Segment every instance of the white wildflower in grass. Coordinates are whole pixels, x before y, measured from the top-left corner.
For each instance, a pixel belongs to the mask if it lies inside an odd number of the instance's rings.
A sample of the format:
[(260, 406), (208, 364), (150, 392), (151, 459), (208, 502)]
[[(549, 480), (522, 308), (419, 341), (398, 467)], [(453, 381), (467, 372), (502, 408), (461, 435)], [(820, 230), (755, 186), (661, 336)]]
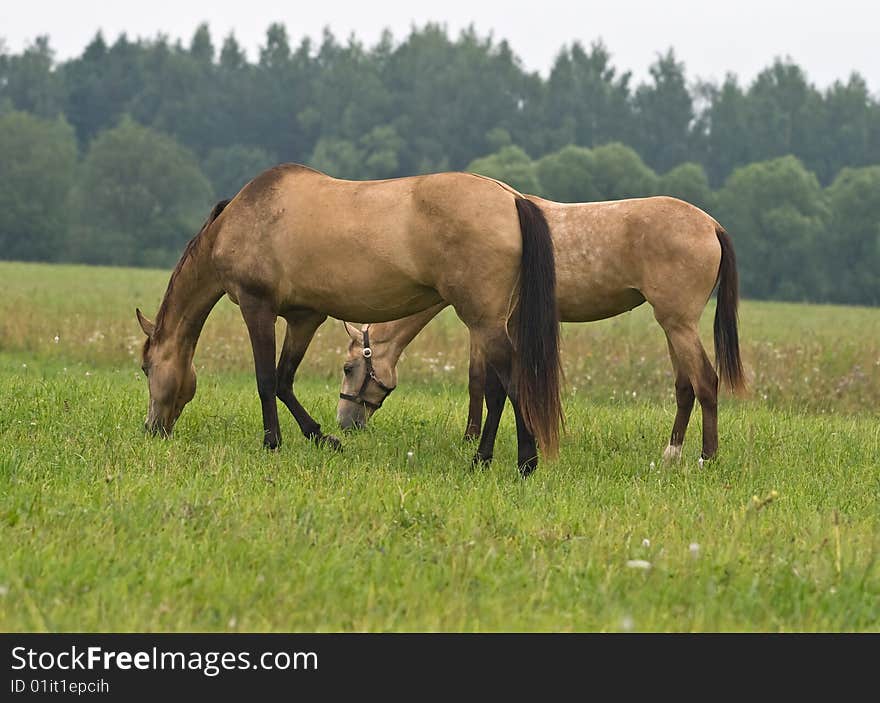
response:
[(695, 558), (699, 556), (700, 549), (700, 545), (695, 542), (689, 544), (689, 552), (691, 556)]
[(634, 628), (634, 621), (632, 617), (627, 615), (622, 618), (621, 623), (621, 630), (627, 632), (631, 632)]
[(655, 462), (651, 460), (649, 468), (652, 470), (654, 470), (656, 466)]
[(642, 541), (642, 546), (645, 548), (649, 548), (651, 544), (650, 540), (648, 538), (644, 538)]
[(86, 378), (87, 377), (88, 377), (92, 375), (91, 372), (87, 371), (85, 373)]
[(638, 559), (631, 559), (626, 562), (626, 565), (628, 568), (640, 570), (650, 570), (652, 566), (651, 562), (646, 560)]
[(57, 344), (59, 343), (60, 339), (59, 335), (56, 334), (54, 337), (54, 343)]
[(700, 469), (702, 469), (704, 465), (704, 461), (703, 457), (700, 457), (698, 460), (698, 465)]
[(27, 368), (27, 364), (26, 363), (22, 363), (22, 368)]
[(412, 451), (408, 451), (406, 455), (407, 459), (408, 462), (412, 462), (414, 458), (414, 452)]

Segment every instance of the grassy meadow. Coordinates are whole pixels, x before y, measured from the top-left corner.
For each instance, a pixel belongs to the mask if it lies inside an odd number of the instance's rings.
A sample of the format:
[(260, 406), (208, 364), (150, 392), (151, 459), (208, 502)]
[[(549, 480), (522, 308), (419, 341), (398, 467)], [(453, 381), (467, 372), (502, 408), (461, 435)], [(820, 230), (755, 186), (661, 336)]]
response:
[[(344, 437), (345, 453), (335, 454), (306, 443), (281, 405), (284, 446), (274, 455), (260, 450), (261, 421), (246, 332), (237, 309), (224, 298), (209, 319), (196, 358), (200, 389), (167, 442), (142, 435), (148, 388), (138, 366), (142, 335), (133, 315), (136, 304), (153, 316), (170, 272), (0, 263), (0, 630), (9, 631), (449, 631), (752, 631), (880, 631), (880, 309), (743, 302), (740, 333), (752, 391), (745, 399), (720, 398), (720, 456), (699, 467), (700, 412), (694, 413), (681, 464), (660, 462), (676, 408), (664, 338), (646, 305), (618, 319), (564, 328), (567, 430), (558, 461), (544, 462), (529, 480), (518, 479), (512, 413), (505, 413), (493, 467), (475, 471), (469, 464), (472, 449), (461, 442), (466, 412), (467, 332), (449, 310), (429, 325), (401, 361), (399, 389), (364, 432)], [(333, 427), (346, 333), (330, 320), (319, 331), (300, 372), (298, 395), (327, 430)], [(710, 350), (712, 306), (703, 317), (705, 343)]]

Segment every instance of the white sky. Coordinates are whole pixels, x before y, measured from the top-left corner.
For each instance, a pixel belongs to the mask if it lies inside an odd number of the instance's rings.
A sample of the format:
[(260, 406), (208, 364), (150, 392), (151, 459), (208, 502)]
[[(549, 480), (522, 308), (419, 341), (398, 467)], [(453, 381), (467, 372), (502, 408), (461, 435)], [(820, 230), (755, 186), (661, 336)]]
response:
[(390, 27), (396, 38), (404, 37), (412, 25), (439, 20), (454, 33), (471, 23), (482, 33), (507, 39), (527, 68), (546, 73), (560, 45), (578, 39), (587, 44), (600, 36), (606, 43), (618, 68), (632, 70), (636, 79), (644, 78), (657, 53), (672, 46), (687, 66), (689, 78), (721, 79), (730, 70), (748, 82), (777, 56), (789, 56), (802, 65), (816, 85), (825, 86), (857, 69), (866, 78), (873, 93), (880, 93), (880, 2), (876, 0), (841, 0), (821, 2), (810, 0), (610, 0), (582, 2), (554, 0), (510, 1), (446, 0), (430, 3), (407, 0), (308, 1), (226, 0), (75, 0), (0, 0), (0, 34), (10, 50), (18, 52), (38, 34), (49, 34), (59, 59), (77, 55), (100, 27), (109, 41), (123, 30), (131, 36), (154, 37), (159, 31), (188, 41), (199, 22), (208, 21), (216, 46), (232, 30), (253, 59), (271, 21), (285, 23), (294, 44), (305, 34), (319, 40), (323, 26), (328, 26), (343, 39), (353, 32), (368, 45), (376, 41), (384, 27)]

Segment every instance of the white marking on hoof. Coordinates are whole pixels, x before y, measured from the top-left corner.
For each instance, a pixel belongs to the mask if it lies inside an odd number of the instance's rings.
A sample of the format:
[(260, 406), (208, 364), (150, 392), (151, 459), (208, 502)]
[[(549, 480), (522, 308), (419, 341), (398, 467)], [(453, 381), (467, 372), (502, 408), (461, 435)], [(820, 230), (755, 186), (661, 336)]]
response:
[(681, 445), (675, 446), (670, 444), (664, 451), (663, 455), (664, 461), (669, 462), (676, 461), (680, 459), (682, 454), (682, 449)]

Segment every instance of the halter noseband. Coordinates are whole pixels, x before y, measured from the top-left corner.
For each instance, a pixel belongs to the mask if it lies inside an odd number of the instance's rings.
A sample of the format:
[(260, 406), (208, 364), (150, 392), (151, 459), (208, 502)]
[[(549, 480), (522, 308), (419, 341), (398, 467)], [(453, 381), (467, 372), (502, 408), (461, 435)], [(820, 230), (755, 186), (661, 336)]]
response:
[[(366, 327), (362, 330), (363, 338), (363, 347), (362, 354), (365, 360), (366, 366), (366, 374), (360, 388), (356, 394), (352, 394), (340, 393), (340, 398), (361, 405), (368, 407), (374, 410), (378, 410), (384, 401), (395, 388), (386, 385), (376, 376), (372, 361), (372, 350), (370, 346), (368, 328)], [(379, 403), (374, 403), (363, 398), (363, 395), (371, 380), (385, 393)]]

